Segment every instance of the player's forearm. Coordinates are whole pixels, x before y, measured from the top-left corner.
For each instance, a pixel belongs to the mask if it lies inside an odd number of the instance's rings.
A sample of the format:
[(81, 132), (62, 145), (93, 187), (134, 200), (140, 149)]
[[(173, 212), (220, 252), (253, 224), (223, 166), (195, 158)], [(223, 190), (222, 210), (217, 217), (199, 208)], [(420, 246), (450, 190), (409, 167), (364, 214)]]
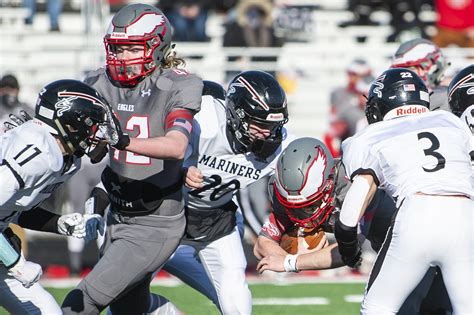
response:
[(126, 148), (127, 151), (153, 158), (164, 159), (175, 159), (179, 160), (184, 158), (189, 139), (182, 133), (178, 131), (170, 131), (166, 136), (150, 138), (131, 138), (130, 143)]
[(260, 235), (258, 237), (254, 247), (254, 254), (256, 258), (260, 260), (260, 259), (271, 254), (280, 254), (284, 256), (288, 254), (287, 252), (280, 247), (278, 243), (264, 236)]
[(344, 265), (340, 257), (339, 252), (337, 248), (337, 243), (331, 245), (321, 250), (317, 251), (299, 255), (297, 259), (296, 265), (298, 270), (316, 270), (337, 268)]
[(49, 232), (59, 234), (58, 227), (58, 220), (60, 216), (48, 211), (41, 208), (35, 208), (29, 211), (25, 211), (20, 214), (17, 220), (18, 225), (25, 228), (38, 231)]

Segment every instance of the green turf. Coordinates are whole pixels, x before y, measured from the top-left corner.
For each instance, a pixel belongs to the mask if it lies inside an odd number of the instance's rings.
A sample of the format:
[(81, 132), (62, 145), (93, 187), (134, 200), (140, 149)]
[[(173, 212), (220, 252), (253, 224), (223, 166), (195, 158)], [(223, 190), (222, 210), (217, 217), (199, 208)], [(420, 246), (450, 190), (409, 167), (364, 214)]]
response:
[[(305, 284), (283, 285), (255, 284), (250, 286), (253, 298), (291, 298), (314, 297), (323, 297), (329, 299), (330, 305), (253, 305), (253, 315), (296, 314), (306, 314), (343, 315), (358, 314), (359, 307), (359, 303), (348, 303), (344, 301), (344, 295), (362, 295), (364, 288), (364, 284)], [(192, 289), (185, 285), (174, 287), (154, 286), (151, 290), (166, 297), (175, 303), (185, 314), (208, 315), (219, 314), (214, 305), (203, 296)], [(47, 288), (53, 295), (60, 304), (69, 290), (70, 289), (63, 289)], [(3, 310), (0, 310), (0, 315), (9, 314)]]

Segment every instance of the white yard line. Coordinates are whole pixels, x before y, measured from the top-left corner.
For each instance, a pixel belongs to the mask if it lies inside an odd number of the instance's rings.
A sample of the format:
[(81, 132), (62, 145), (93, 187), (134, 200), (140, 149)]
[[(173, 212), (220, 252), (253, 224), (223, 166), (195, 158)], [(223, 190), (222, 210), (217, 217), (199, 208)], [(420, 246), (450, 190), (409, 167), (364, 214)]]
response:
[[(355, 276), (331, 277), (309, 276), (280, 276), (276, 277), (260, 276), (248, 276), (247, 280), (249, 284), (268, 284), (284, 286), (289, 285), (309, 283), (321, 284), (324, 283), (364, 283), (367, 281), (367, 277)], [(39, 281), (44, 287), (63, 288), (67, 288), (74, 287), (82, 280), (79, 278), (52, 279), (45, 278)], [(170, 276), (171, 277), (157, 277), (152, 280), (151, 285), (158, 286), (165, 286), (174, 287), (183, 284), (183, 282), (174, 277)]]
[(327, 305), (330, 303), (329, 299), (321, 297), (304, 297), (300, 298), (253, 298), (252, 303), (254, 305)]

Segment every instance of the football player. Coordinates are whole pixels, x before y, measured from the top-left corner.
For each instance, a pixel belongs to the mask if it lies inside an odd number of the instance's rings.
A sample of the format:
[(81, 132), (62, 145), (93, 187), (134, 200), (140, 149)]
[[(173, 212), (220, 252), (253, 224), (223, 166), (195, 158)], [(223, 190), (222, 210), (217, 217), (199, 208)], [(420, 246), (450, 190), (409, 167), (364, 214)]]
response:
[(103, 223), (100, 216), (75, 213), (60, 216), (42, 209), (38, 204), (50, 196), (55, 189), (74, 175), (80, 167), (81, 157), (85, 154), (97, 158), (95, 148), (101, 151), (103, 147), (95, 136), (97, 128), (107, 123), (109, 108), (106, 102), (96, 91), (80, 81), (70, 80), (59, 80), (46, 85), (39, 94), (35, 110), (35, 120), (25, 114), (21, 117), (12, 116), (15, 122), (6, 124), (11, 129), (0, 137), (0, 175), (2, 186), (0, 193), (0, 260), (3, 265), (0, 271), (2, 280), (0, 286), (0, 304), (13, 314), (61, 314), (61, 310), (51, 295), (44, 290), (36, 281), (40, 278), (42, 271), (39, 265), (25, 260), (22, 254), (20, 240), (7, 225), (14, 222), (25, 228), (84, 238), (87, 232), (95, 234), (98, 227), (103, 234)]
[[(349, 266), (360, 259), (360, 245), (357, 239), (357, 221), (364, 213), (378, 186), (382, 187), (397, 200), (398, 211), (371, 273), (361, 308), (361, 314), (396, 314), (405, 299), (421, 280), (430, 266), (437, 266), (441, 268), (455, 314), (471, 314), (473, 310), (474, 292), (472, 288), (474, 249), (474, 240), (471, 236), (473, 227), (474, 191), (471, 181), (472, 172), (469, 153), (473, 150), (472, 136), (466, 125), (450, 113), (443, 111), (429, 112), (429, 93), (424, 83), (413, 71), (401, 68), (387, 70), (375, 80), (370, 90), (366, 110), (369, 127), (343, 142), (343, 163), (352, 183), (342, 206), (340, 216), (335, 225), (335, 234), (342, 259)], [(462, 219), (451, 223), (449, 233), (439, 233), (445, 228), (446, 208)]]
[[(295, 228), (308, 229), (321, 229), (329, 233), (334, 233), (334, 223), (339, 214), (339, 210), (350, 186), (340, 160), (334, 159), (329, 150), (321, 141), (313, 138), (301, 138), (290, 143), (279, 158), (276, 171), (270, 182), (269, 191), (273, 210), (269, 219), (262, 228), (254, 248), (254, 255), (260, 260), (256, 269), (261, 273), (266, 270), (294, 272), (301, 270), (337, 268), (344, 265), (338, 252), (336, 243), (324, 247), (325, 238), (321, 240), (320, 245), (309, 253), (291, 255), (279, 246), (283, 235)], [(379, 190), (365, 215), (360, 218), (360, 238), (370, 240), (373, 249), (377, 251), (381, 246), (390, 223), (391, 218), (396, 209), (394, 202), (383, 190)], [(357, 265), (360, 261), (354, 261), (353, 266)]]
[(287, 101), (285, 93), (274, 77), (263, 71), (247, 71), (239, 74), (230, 83), (224, 100), (222, 96), (222, 89), (214, 89), (213, 96), (203, 96), (202, 109), (195, 117), (193, 139), (193, 153), (186, 161), (188, 168), (186, 184), (189, 188), (186, 196), (187, 216), (187, 227), (183, 241), (164, 268), (205, 295), (215, 303), (223, 314), (250, 314), (252, 309), (252, 297), (245, 278), (246, 261), (236, 220), (236, 213), (238, 207), (234, 201), (234, 194), (240, 189), (274, 172), (277, 158), (290, 139), (284, 126), (288, 119)]
[(422, 78), (430, 93), (430, 110), (434, 110), (438, 109), (449, 110), (447, 96), (447, 87), (441, 84), (445, 73), (450, 64), (439, 47), (429, 40), (421, 38), (417, 38), (402, 43), (394, 54), (392, 61), (392, 68), (407, 68), (417, 73), (420, 78)]
[(466, 123), (474, 136), (474, 65), (471, 65), (461, 70), (452, 80), (448, 88), (448, 99), (451, 112), (462, 119), (462, 121)]
[(156, 294), (150, 298), (149, 284), (154, 271), (159, 270), (178, 246), (186, 225), (182, 190), (183, 178), (183, 161), (191, 133), (193, 115), (199, 111), (203, 85), (201, 79), (183, 69), (184, 60), (176, 57), (172, 42), (172, 28), (166, 16), (153, 5), (135, 3), (121, 8), (113, 17), (104, 39), (107, 66), (90, 73), (84, 81), (99, 91), (114, 109), (119, 125), (129, 134), (119, 133), (111, 142), (113, 147), (109, 155), (109, 163), (102, 175), (102, 182), (106, 190), (94, 189), (92, 195), (98, 206), (93, 208), (103, 215), (103, 204), (110, 200), (110, 207), (107, 218), (107, 229), (104, 244), (101, 248), (101, 258), (90, 273), (65, 298), (62, 309), (65, 314), (98, 314), (109, 305), (114, 314), (131, 314), (152, 312), (158, 307)]

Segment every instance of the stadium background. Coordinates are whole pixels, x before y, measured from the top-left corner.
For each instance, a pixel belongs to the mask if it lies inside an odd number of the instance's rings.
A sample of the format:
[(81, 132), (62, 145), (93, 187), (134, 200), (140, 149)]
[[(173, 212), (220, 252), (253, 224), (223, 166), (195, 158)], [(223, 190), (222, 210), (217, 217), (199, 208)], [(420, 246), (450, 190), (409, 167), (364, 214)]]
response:
[[(389, 13), (384, 10), (377, 10), (370, 16), (381, 25), (374, 26), (352, 26), (341, 29), (338, 25), (353, 18), (345, 0), (281, 0), (274, 2), (273, 16), (275, 31), (283, 40), (283, 46), (272, 48), (224, 48), (222, 44), (225, 30), (224, 25), (226, 13), (211, 11), (206, 26), (209, 42), (177, 42), (176, 49), (179, 56), (185, 58), (188, 70), (208, 80), (213, 80), (226, 86), (230, 74), (243, 70), (256, 69), (274, 72), (287, 93), (290, 118), (287, 128), (297, 136), (309, 136), (322, 138), (328, 128), (330, 91), (346, 83), (345, 68), (355, 58), (365, 59), (372, 68), (374, 76), (389, 67), (391, 58), (401, 41), (419, 37), (417, 29), (409, 29), (401, 33), (395, 42), (387, 43), (386, 39), (392, 32)], [(38, 1), (38, 12), (32, 25), (25, 26), (24, 21), (27, 11), (18, 0), (10, 1), (0, 0), (0, 76), (9, 73), (15, 74), (21, 84), (20, 99), (33, 106), (37, 93), (45, 84), (54, 80), (66, 78), (82, 79), (87, 71), (93, 70), (105, 64), (102, 38), (112, 15), (108, 2), (97, 0), (66, 0), (60, 18), (61, 32), (49, 32), (48, 16), (45, 11), (45, 1)], [(246, 251), (249, 262), (249, 280), (252, 285), (256, 314), (277, 313), (283, 314), (298, 311), (306, 312), (312, 310), (322, 314), (339, 314), (356, 313), (363, 289), (363, 284), (373, 256), (368, 256), (366, 267), (356, 274), (344, 268), (332, 271), (308, 272), (288, 276), (273, 274), (259, 276), (254, 273), (255, 260), (251, 252), (252, 234), (247, 232)], [(29, 259), (42, 264), (45, 271), (43, 282), (48, 287), (70, 287), (78, 280), (69, 278), (67, 247), (64, 238), (27, 231)], [(194, 314), (207, 314), (215, 311), (212, 305), (201, 296), (160, 273), (156, 283), (161, 285), (165, 280), (174, 288), (162, 287), (160, 293), (171, 292), (169, 298), (178, 300), (177, 305)], [(451, 63), (451, 73), (473, 62), (474, 48), (447, 47), (442, 50)], [(84, 253), (84, 267), (92, 266), (96, 258), (97, 250), (93, 244), (86, 246)], [(428, 25), (436, 23), (436, 13), (428, 6), (419, 16)], [(324, 300), (264, 300), (268, 298), (285, 298), (289, 297), (312, 298), (319, 297)], [(186, 303), (191, 297), (200, 306), (193, 311), (186, 309)], [(66, 290), (58, 288), (57, 297), (59, 301)], [(426, 29), (432, 35), (436, 28), (432, 26)], [(155, 1), (128, 1), (156, 4)], [(241, 57), (236, 61), (228, 61), (236, 56)], [(339, 285), (340, 281), (354, 284)], [(331, 282), (315, 286), (310, 284)], [(323, 308), (313, 308), (313, 303)], [(274, 305), (268, 309), (267, 302)], [(285, 305), (278, 309), (279, 302)], [(256, 284), (264, 282), (271, 285)]]

